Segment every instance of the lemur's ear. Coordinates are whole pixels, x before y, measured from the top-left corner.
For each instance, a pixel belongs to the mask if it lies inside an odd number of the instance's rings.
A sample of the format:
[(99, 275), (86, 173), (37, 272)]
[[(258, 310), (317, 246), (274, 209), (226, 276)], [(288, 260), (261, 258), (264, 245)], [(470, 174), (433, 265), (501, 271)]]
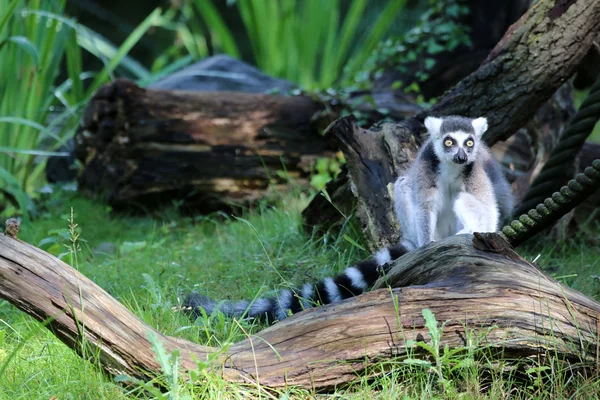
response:
[(424, 121), (424, 124), (428, 131), (431, 137), (436, 137), (440, 136), (440, 132), (442, 123), (444, 121), (440, 118), (432, 117), (426, 117)]
[(485, 117), (482, 117), (475, 119), (472, 121), (472, 125), (474, 129), (475, 133), (477, 137), (481, 137), (486, 130), (488, 129), (488, 125), (487, 120)]

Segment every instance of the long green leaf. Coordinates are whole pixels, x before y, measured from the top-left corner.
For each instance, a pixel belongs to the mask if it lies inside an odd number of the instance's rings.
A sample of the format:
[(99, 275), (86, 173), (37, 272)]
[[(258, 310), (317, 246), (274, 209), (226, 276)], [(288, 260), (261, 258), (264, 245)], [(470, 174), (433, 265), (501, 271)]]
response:
[(339, 24), (339, 0), (330, 0), (334, 3), (332, 9), (329, 14), (328, 31), (325, 40), (325, 48), (324, 48), (322, 60), (320, 68), (320, 78), (319, 82), (322, 87), (331, 87), (337, 77), (335, 66), (336, 42)]
[(70, 97), (72, 104), (84, 98), (84, 91), (81, 76), (83, 71), (81, 47), (78, 46), (77, 41), (77, 34), (75, 30), (71, 29), (69, 33), (68, 43), (65, 48), (66, 52), (66, 62), (68, 74), (71, 84), (71, 92)]
[(148, 78), (141, 79), (136, 82), (139, 86), (145, 87), (182, 68), (190, 64), (194, 61), (193, 57), (188, 55), (188, 56), (183, 57), (167, 66), (163, 69), (157, 72), (155, 72)]
[(88, 89), (87, 95), (90, 95), (103, 84), (107, 81), (108, 77), (121, 62), (126, 55), (151, 27), (157, 24), (161, 13), (161, 9), (157, 8), (132, 32), (119, 48), (115, 55), (110, 61), (96, 77), (94, 81)]
[[(110, 61), (106, 60), (115, 60), (118, 58), (120, 64), (140, 79), (150, 77), (150, 72), (140, 64), (134, 60), (120, 53), (125, 46), (134, 46), (143, 34), (139, 32), (141, 25), (137, 27), (119, 49), (118, 49), (107, 40), (97, 33), (76, 22), (75, 20), (61, 16), (51, 12), (35, 10), (23, 10), (22, 14), (26, 16), (31, 15), (41, 17), (45, 17), (56, 20), (76, 30), (78, 34), (77, 39), (80, 46), (102, 60), (106, 62), (105, 69), (111, 72), (115, 69), (107, 68)], [(141, 23), (143, 24), (148, 23), (148, 20), (158, 11), (159, 13), (161, 9), (157, 9)], [(152, 19), (155, 25), (159, 25), (160, 14)], [(150, 28), (149, 25), (144, 31)]]
[(196, 0), (194, 4), (198, 12), (206, 23), (210, 31), (216, 33), (218, 38), (220, 47), (222, 48), (224, 52), (236, 58), (240, 58), (240, 54), (237, 46), (229, 29), (210, 0)]
[(36, 66), (38, 65), (39, 55), (37, 49), (31, 42), (29, 39), (23, 36), (11, 36), (6, 39), (0, 43), (0, 50), (2, 50), (2, 47), (10, 43), (13, 43), (24, 51), (33, 59)]
[(51, 130), (35, 121), (23, 118), (17, 117), (0, 117), (0, 123), (7, 123), (20, 125), (24, 125), (28, 127), (32, 128), (42, 133), (42, 137), (44, 136), (48, 136), (56, 140), (60, 140), (60, 138), (54, 134)]
[(0, 153), (13, 154), (23, 154), (47, 157), (51, 156), (64, 157), (70, 156), (68, 152), (56, 152), (48, 151), (34, 150), (30, 150), (14, 148), (0, 146)]
[(13, 15), (19, 0), (13, 0), (13, 1), (9, 6), (5, 12), (0, 19), (0, 34), (2, 34), (5, 26)]
[(405, 0), (390, 0), (390, 1), (384, 10), (380, 13), (379, 17), (374, 24), (363, 44), (360, 48), (360, 52), (356, 53), (346, 70), (347, 75), (350, 76), (354, 75), (367, 59), (380, 41), (382, 40), (394, 21), (395, 17), (405, 4)]
[(351, 44), (356, 32), (357, 32), (361, 17), (367, 4), (367, 0), (354, 0), (344, 20), (341, 31), (340, 43), (337, 49), (337, 53), (335, 58), (334, 67), (334, 71), (340, 71), (343, 64), (346, 59)]

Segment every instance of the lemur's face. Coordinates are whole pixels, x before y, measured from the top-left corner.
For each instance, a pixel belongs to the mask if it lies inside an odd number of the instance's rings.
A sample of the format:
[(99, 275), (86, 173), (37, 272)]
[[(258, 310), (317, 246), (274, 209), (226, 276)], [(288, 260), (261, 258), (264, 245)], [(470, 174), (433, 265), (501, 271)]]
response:
[(441, 162), (452, 162), (461, 165), (473, 162), (477, 153), (478, 144), (482, 135), (487, 128), (487, 120), (483, 118), (472, 119), (463, 117), (453, 116), (439, 118), (431, 117), (425, 118), (425, 124), (433, 141), (435, 153)]
[(458, 164), (464, 164), (468, 163), (470, 157), (474, 155), (476, 147), (476, 139), (474, 134), (461, 131), (455, 131), (442, 135), (441, 142), (442, 146), (441, 147), (444, 154), (444, 158)]

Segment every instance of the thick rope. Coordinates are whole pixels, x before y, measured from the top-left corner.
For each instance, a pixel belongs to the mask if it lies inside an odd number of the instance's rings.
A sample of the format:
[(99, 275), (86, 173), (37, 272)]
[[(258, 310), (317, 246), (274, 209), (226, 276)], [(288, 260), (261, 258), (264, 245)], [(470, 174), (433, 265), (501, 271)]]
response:
[(567, 185), (562, 187), (559, 192), (556, 192), (535, 207), (503, 227), (501, 231), (508, 241), (515, 247), (541, 231), (552, 226), (558, 219), (567, 213), (600, 188), (600, 159), (597, 159), (592, 162), (592, 166), (585, 169), (583, 173), (577, 174), (575, 178), (569, 181)]
[(591, 88), (587, 97), (562, 134), (557, 144), (551, 153), (549, 159), (543, 167), (540, 173), (533, 182), (521, 204), (515, 212), (516, 215), (525, 213), (530, 209), (541, 203), (570, 178), (569, 173), (575, 159), (600, 117), (600, 77)]

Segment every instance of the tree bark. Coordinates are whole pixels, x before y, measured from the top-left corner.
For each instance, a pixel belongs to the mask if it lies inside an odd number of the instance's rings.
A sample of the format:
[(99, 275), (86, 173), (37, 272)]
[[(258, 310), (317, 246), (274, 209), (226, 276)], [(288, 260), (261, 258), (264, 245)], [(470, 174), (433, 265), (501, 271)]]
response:
[(118, 80), (98, 91), (87, 108), (76, 136), (76, 154), (85, 166), (79, 178), (80, 189), (106, 194), (111, 205), (115, 208), (136, 206), (147, 207), (173, 199), (185, 201), (183, 206), (206, 212), (226, 208), (232, 204), (244, 204), (264, 197), (270, 184), (280, 188), (289, 179), (300, 185), (306, 185), (313, 162), (317, 157), (332, 156), (335, 147), (319, 134), (319, 124), (329, 121), (326, 116), (321, 120), (314, 116), (324, 110), (322, 105), (306, 96), (277, 96), (231, 92), (195, 93), (145, 90), (126, 80)]
[(489, 145), (508, 138), (528, 121), (536, 111), (574, 72), (591, 47), (600, 27), (600, 0), (539, 0), (516, 23), (512, 25), (481, 66), (440, 99), (433, 107), (421, 113), (417, 118), (422, 119), (429, 115), (450, 115), (455, 114), (475, 117), (484, 116), (488, 118), (490, 127), (483, 137)]
[[(179, 349), (181, 353), (180, 364), (184, 373), (197, 367), (194, 360), (205, 360), (209, 354), (220, 352), (213, 365), (228, 380), (247, 384), (258, 382), (264, 386), (280, 388), (292, 385), (322, 390), (353, 381), (363, 374), (373, 373), (368, 366), (386, 359), (403, 359), (409, 350), (407, 340), (431, 341), (421, 312), (425, 308), (431, 309), (439, 323), (449, 321), (444, 325), (441, 346), (456, 348), (465, 346), (466, 329), (482, 339), (481, 345), (493, 350), (496, 357), (519, 358), (548, 353), (591, 366), (597, 360), (600, 304), (544, 275), (536, 266), (523, 259), (497, 234), (455, 236), (419, 249), (395, 261), (389, 274), (375, 285), (378, 290), (335, 304), (304, 311), (223, 350), (199, 345), (180, 339), (163, 335), (144, 323), (90, 280), (58, 259), (32, 246), (7, 236), (0, 235), (0, 297), (40, 321), (51, 319), (47, 327), (62, 341), (81, 355), (99, 354), (98, 362), (112, 376), (123, 374), (145, 380), (152, 379), (160, 370), (148, 338), (154, 336), (163, 343), (168, 352)], [(402, 288), (382, 289), (388, 284)], [(418, 351), (413, 357), (428, 357)]]
[[(397, 241), (401, 234), (393, 213), (393, 201), (388, 188), (405, 170), (416, 155), (420, 145), (426, 136), (421, 125), (413, 119), (396, 124), (384, 124), (379, 128), (369, 130), (361, 129), (353, 118), (347, 117), (334, 122), (327, 130), (327, 134), (336, 138), (347, 161), (347, 171), (326, 187), (327, 196), (316, 196), (303, 211), (303, 221), (308, 230), (338, 229), (352, 215), (357, 217), (370, 250), (374, 251)], [(513, 192), (518, 200), (523, 197), (532, 181), (539, 173), (561, 133), (568, 124), (575, 111), (571, 96), (571, 85), (567, 83), (560, 88), (535, 114), (529, 123), (506, 141), (496, 143), (491, 149), (494, 156), (503, 165), (505, 173), (511, 182)], [(590, 165), (595, 147), (591, 143), (582, 151), (581, 162), (573, 166), (573, 174)], [(582, 205), (586, 210), (597, 207), (597, 198), (593, 197)], [(584, 152), (591, 154), (583, 156)]]
[[(326, 134), (336, 138), (344, 154), (351, 182), (335, 191), (331, 202), (324, 197), (316, 197), (317, 203), (310, 205), (303, 213), (307, 225), (320, 222), (327, 215), (343, 219), (354, 209), (371, 250), (378, 249), (388, 245), (397, 243), (401, 235), (400, 228), (393, 212), (393, 197), (392, 184), (398, 176), (403, 173), (414, 159), (425, 136), (425, 131), (422, 125), (414, 120), (393, 124), (384, 124), (378, 128), (369, 130), (361, 129), (353, 115), (339, 119), (328, 127)], [(340, 214), (340, 210), (345, 210), (345, 215)]]

